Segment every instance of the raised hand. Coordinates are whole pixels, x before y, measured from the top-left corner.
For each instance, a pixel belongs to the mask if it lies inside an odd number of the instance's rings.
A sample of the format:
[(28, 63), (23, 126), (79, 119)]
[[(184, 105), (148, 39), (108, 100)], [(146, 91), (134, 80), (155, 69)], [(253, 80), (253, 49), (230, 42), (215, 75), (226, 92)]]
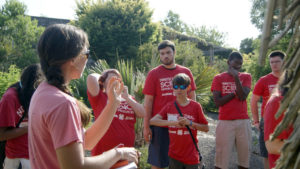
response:
[(238, 76), (238, 71), (232, 67), (230, 66), (228, 70), (228, 73), (234, 77)]
[(128, 91), (128, 87), (126, 86), (124, 86), (124, 88), (122, 92), (122, 95), (121, 95), (124, 99), (128, 99), (129, 96)]
[(121, 94), (124, 88), (124, 85), (120, 78), (115, 77), (111, 77), (109, 80), (108, 84), (107, 85), (107, 89), (108, 101), (113, 103), (120, 104), (121, 100)]

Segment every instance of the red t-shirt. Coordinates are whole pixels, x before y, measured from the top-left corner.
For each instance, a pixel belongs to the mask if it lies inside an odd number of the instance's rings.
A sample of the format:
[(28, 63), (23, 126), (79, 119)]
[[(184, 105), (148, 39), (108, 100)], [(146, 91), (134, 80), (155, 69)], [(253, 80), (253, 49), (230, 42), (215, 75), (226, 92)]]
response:
[(152, 117), (159, 113), (162, 108), (169, 102), (171, 101), (175, 101), (176, 98), (173, 92), (173, 88), (172, 83), (173, 77), (179, 73), (184, 73), (188, 75), (190, 77), (191, 81), (191, 89), (192, 91), (196, 90), (196, 88), (192, 73), (189, 69), (180, 65), (175, 65), (177, 66), (173, 69), (166, 69), (164, 66), (160, 65), (149, 72), (146, 79), (145, 84), (143, 91), (143, 94), (153, 96), (154, 98), (152, 109)]
[[(275, 118), (275, 114), (276, 114), (280, 106), (280, 102), (282, 98), (282, 96), (271, 96), (269, 100), (266, 105), (265, 109), (264, 120), (264, 139), (265, 141), (269, 140), (270, 135), (272, 134), (277, 126), (282, 120), (284, 116), (284, 114), (283, 114), (277, 119)], [(276, 161), (280, 156), (281, 155), (272, 154), (268, 154), (269, 164), (270, 168), (271, 168), (275, 167), (275, 163)], [(290, 127), (288, 129), (283, 131), (279, 136), (276, 137), (279, 139), (287, 139), (290, 135), (292, 133), (293, 129), (294, 128)]]
[(264, 76), (259, 79), (255, 85), (253, 92), (253, 94), (260, 96), (262, 96), (263, 99), (261, 107), (261, 117), (263, 117), (264, 111), (265, 106), (269, 98), (272, 93), (273, 89), (275, 88), (278, 81), (278, 77), (274, 76), (272, 73), (268, 73), (270, 74)]
[[(219, 119), (222, 120), (230, 120), (243, 119), (247, 119), (249, 118), (247, 112), (247, 104), (246, 100), (242, 101), (236, 97), (231, 100), (222, 106), (219, 107)], [(229, 73), (225, 72), (222, 73), (217, 75), (216, 75), (213, 80), (211, 88), (211, 91), (220, 91), (222, 97), (227, 95), (231, 93), (235, 93), (236, 89), (236, 86), (234, 78)], [(247, 87), (251, 89), (251, 75), (247, 73), (239, 73), (239, 77), (243, 87)]]
[[(199, 156), (189, 132), (186, 127), (179, 128), (174, 126), (169, 126), (169, 136), (170, 140), (169, 149), (169, 156), (185, 164), (189, 164), (193, 165), (199, 163)], [(203, 113), (202, 108), (200, 104), (192, 100), (191, 99), (189, 104), (185, 106), (181, 106), (177, 103), (184, 117), (196, 123), (204, 124), (208, 124), (208, 123)], [(179, 116), (180, 116), (175, 106), (174, 101), (168, 103), (159, 113), (164, 120), (172, 121), (176, 121)], [(193, 136), (198, 144), (197, 135), (197, 130), (192, 128), (191, 129)]]
[[(0, 102), (0, 127), (16, 127), (24, 112), (24, 110), (19, 101), (17, 92), (15, 88), (9, 88), (2, 97), (1, 101)], [(28, 147), (28, 136), (29, 135), (25, 134), (21, 136), (16, 138), (7, 140), (5, 149), (6, 155), (9, 158), (24, 158), (28, 159), (29, 158)], [(27, 125), (28, 121), (29, 120), (25, 117), (20, 125), (20, 126), (25, 125)]]
[[(135, 137), (135, 132), (134, 127), (136, 120), (135, 113), (129, 104), (124, 100), (122, 100), (117, 110), (117, 111), (109, 128), (105, 134), (93, 149), (91, 153), (92, 153), (93, 156), (98, 155), (102, 153), (115, 147), (121, 143), (126, 147), (134, 147)], [(88, 91), (88, 98), (94, 112), (95, 118), (97, 119), (100, 115), (105, 106), (106, 106), (108, 98), (105, 92), (99, 91), (99, 95), (92, 97)]]

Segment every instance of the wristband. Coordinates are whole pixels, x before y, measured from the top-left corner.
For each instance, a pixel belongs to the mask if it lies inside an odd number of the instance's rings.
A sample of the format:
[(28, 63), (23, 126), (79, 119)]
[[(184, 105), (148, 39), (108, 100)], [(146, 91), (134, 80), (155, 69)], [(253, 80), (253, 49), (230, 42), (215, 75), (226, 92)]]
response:
[(190, 120), (190, 124), (188, 125), (192, 126), (192, 120)]
[(259, 124), (259, 121), (256, 121), (252, 123), (254, 124), (252, 125)]

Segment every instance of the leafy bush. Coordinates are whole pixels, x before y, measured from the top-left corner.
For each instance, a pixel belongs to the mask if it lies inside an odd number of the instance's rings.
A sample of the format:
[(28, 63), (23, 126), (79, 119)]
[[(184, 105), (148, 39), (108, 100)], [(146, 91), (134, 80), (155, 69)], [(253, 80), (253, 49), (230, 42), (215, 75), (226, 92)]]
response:
[(14, 65), (10, 65), (10, 68), (9, 66), (8, 72), (0, 72), (0, 97), (2, 97), (2, 96), (5, 92), (9, 86), (18, 81), (19, 81), (20, 76), (21, 72), (21, 70)]
[(140, 159), (139, 164), (139, 168), (142, 169), (150, 169), (151, 167), (151, 165), (147, 163), (148, 151), (148, 145), (146, 145), (137, 149), (142, 153)]

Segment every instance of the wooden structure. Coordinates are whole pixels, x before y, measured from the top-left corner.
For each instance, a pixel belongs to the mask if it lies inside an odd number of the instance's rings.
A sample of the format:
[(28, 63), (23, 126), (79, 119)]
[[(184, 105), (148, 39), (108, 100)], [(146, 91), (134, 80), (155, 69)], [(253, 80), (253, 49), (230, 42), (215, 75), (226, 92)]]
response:
[[(300, 98), (300, 0), (268, 0), (264, 21), (263, 32), (261, 42), (259, 64), (261, 65), (265, 64), (265, 60), (268, 49), (273, 47), (283, 38), (288, 34), (292, 34), (287, 51), (286, 52), (287, 56), (285, 60), (283, 68), (287, 73), (288, 79), (292, 79), (284, 86), (289, 88), (289, 89), (281, 103), (281, 105), (276, 115), (277, 119), (285, 110), (285, 116), (283, 120), (273, 133), (272, 140), (291, 124), (295, 128), (292, 134), (283, 146), (281, 156), (276, 166), (276, 169), (300, 169), (300, 106), (299, 102)], [(276, 35), (272, 35), (272, 28), (276, 28), (278, 33)]]

